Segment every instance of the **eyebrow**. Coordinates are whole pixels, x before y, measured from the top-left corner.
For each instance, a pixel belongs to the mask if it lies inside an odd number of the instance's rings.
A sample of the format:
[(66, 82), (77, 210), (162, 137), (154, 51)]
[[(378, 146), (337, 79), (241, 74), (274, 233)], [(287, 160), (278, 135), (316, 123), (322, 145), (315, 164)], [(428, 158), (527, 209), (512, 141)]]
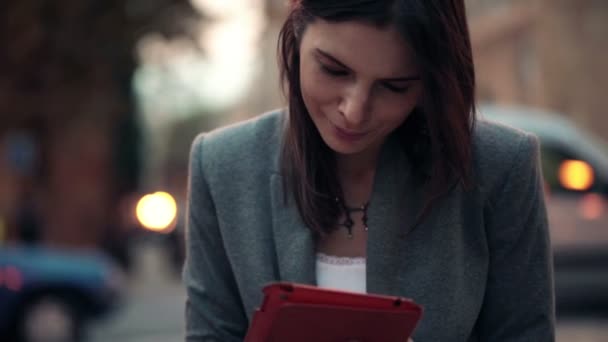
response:
[[(330, 54), (316, 47), (315, 52), (319, 55), (330, 60), (337, 65), (350, 71), (352, 71), (352, 69), (347, 66), (343, 63), (334, 57)], [(417, 76), (408, 76), (404, 77), (390, 78), (382, 79), (382, 81), (387, 82), (402, 82), (420, 80), (420, 76), (415, 75)]]

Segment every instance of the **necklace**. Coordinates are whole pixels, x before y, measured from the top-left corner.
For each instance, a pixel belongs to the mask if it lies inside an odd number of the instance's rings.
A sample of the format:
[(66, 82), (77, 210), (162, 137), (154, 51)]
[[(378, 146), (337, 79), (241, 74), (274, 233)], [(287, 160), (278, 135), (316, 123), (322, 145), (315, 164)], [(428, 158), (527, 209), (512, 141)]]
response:
[(366, 202), (366, 203), (359, 207), (349, 207), (342, 201), (337, 197), (336, 200), (342, 208), (346, 216), (343, 222), (339, 223), (338, 226), (343, 226), (347, 229), (348, 233), (348, 238), (351, 239), (353, 238), (352, 228), (354, 227), (354, 222), (352, 218), (351, 214), (355, 212), (363, 212), (362, 222), (364, 226), (364, 230), (367, 232), (368, 231), (367, 216), (367, 209), (370, 202)]

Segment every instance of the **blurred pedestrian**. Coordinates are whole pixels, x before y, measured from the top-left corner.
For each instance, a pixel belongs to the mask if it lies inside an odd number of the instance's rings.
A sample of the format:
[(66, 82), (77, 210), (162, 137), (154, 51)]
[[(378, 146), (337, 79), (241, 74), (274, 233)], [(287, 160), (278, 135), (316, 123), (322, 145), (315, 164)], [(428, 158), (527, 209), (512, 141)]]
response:
[(418, 341), (554, 341), (554, 307), (551, 256), (540, 171), (538, 141), (534, 136), (475, 118), (475, 79), (470, 41), (463, 0), (342, 0), (293, 0), (279, 40), (279, 57), (289, 107), (200, 136), (194, 141), (191, 158), (186, 264), (183, 277), (187, 288), (187, 340), (241, 341), (262, 298), (261, 287), (272, 281), (296, 282), (346, 290), (408, 297), (423, 305), (426, 311), (412, 338)]

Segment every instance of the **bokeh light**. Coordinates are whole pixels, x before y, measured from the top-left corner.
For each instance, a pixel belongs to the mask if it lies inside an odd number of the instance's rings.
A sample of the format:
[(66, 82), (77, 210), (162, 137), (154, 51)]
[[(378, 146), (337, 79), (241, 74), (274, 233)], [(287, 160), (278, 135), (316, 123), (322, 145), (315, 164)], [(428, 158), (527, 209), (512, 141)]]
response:
[(22, 287), (23, 283), (23, 278), (21, 272), (17, 268), (13, 266), (5, 267), (4, 274), (4, 280), (6, 288), (13, 291), (20, 291)]
[(594, 184), (594, 172), (592, 167), (588, 163), (577, 160), (566, 160), (561, 165), (559, 169), (559, 176), (560, 184), (565, 188), (569, 190), (582, 191), (588, 190)]
[(142, 197), (139, 201), (136, 208), (136, 216), (143, 227), (152, 231), (159, 232), (166, 232), (171, 229), (177, 214), (177, 205), (175, 199), (169, 194), (165, 192), (157, 192), (152, 194), (148, 194)]
[(581, 198), (579, 210), (580, 214), (584, 219), (592, 221), (600, 219), (603, 215), (605, 210), (605, 205), (604, 200), (601, 195), (593, 193), (585, 195)]

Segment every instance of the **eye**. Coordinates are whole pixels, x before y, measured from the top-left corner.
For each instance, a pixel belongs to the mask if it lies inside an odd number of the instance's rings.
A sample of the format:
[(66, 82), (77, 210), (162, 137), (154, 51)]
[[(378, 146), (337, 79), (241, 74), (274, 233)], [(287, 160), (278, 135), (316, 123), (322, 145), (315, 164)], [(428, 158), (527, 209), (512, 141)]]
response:
[(395, 86), (394, 84), (388, 83), (383, 83), (384, 87), (389, 90), (396, 93), (404, 93), (408, 91), (409, 87), (410, 86)]
[(329, 75), (337, 77), (346, 76), (348, 75), (348, 71), (346, 71), (342, 69), (331, 67), (328, 66), (323, 64), (320, 64), (321, 70), (325, 73)]

